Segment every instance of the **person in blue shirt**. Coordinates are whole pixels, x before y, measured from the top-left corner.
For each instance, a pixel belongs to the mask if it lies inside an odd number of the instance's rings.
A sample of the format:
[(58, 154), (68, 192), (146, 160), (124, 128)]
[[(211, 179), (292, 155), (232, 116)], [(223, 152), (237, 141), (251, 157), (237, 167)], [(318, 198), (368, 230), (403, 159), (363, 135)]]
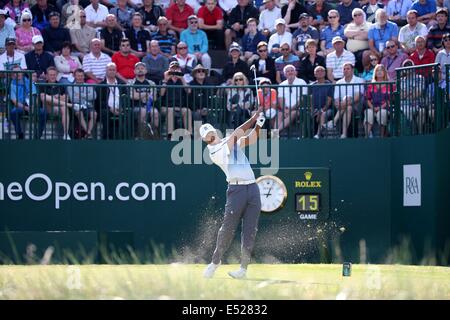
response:
[(257, 45), (262, 41), (266, 41), (266, 38), (257, 28), (258, 21), (254, 18), (249, 18), (247, 21), (247, 26), (248, 32), (243, 36), (242, 40), (242, 50), (244, 53), (244, 58), (250, 65), (255, 60), (259, 58), (257, 51)]
[[(29, 99), (35, 99), (37, 92), (34, 83), (37, 77), (35, 73), (34, 79), (30, 87), (30, 79), (25, 77), (18, 66), (13, 68), (14, 74), (13, 72), (10, 88), (10, 107), (9, 118), (13, 123), (16, 131), (17, 139), (24, 139), (24, 135), (21, 124), (22, 117), (25, 113), (30, 114), (34, 111), (39, 112), (39, 138), (42, 134), (46, 120), (46, 114), (45, 109), (42, 108), (36, 109), (36, 101), (33, 103)], [(35, 109), (31, 110), (32, 105)]]
[(340, 36), (345, 42), (347, 38), (346, 38), (344, 34), (344, 27), (340, 23), (340, 16), (337, 10), (332, 9), (328, 13), (328, 19), (329, 25), (323, 29), (320, 34), (320, 50), (321, 50), (318, 54), (324, 57), (326, 57), (329, 53), (334, 51), (332, 43), (332, 39), (337, 36)]
[(376, 13), (376, 23), (372, 25), (369, 29), (368, 35), (369, 43), (369, 48), (372, 54), (376, 55), (380, 58), (382, 57), (385, 50), (386, 42), (390, 40), (397, 42), (398, 38), (398, 27), (395, 23), (388, 21), (388, 15), (384, 9), (379, 9)]
[(208, 54), (208, 41), (206, 33), (198, 28), (198, 19), (196, 15), (192, 15), (188, 17), (188, 28), (181, 32), (180, 37), (180, 42), (185, 42), (188, 46), (188, 53), (195, 55), (197, 59), (206, 69), (211, 70), (211, 58)]
[(428, 25), (428, 27), (432, 25), (436, 24), (435, 18), (437, 9), (436, 6), (436, 1), (434, 0), (415, 0), (411, 6), (411, 10), (416, 10), (418, 13), (418, 21)]

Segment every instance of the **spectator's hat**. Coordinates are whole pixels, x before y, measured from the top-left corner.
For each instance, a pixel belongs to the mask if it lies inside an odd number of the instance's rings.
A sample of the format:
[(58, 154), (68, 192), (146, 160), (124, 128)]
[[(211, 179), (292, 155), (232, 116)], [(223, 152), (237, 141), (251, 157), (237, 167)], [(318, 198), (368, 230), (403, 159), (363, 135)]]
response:
[(307, 13), (303, 13), (299, 16), (299, 20), (303, 19), (304, 18), (308, 18), (311, 16)]
[(203, 70), (205, 73), (206, 76), (208, 72), (208, 69), (204, 68), (201, 64), (197, 64), (193, 69), (191, 74), (192, 74), (193, 77), (199, 70)]
[(263, 0), (263, 4), (265, 4), (272, 1), (274, 0)]
[(199, 132), (202, 139), (204, 139), (207, 135), (208, 133), (213, 132), (217, 132), (216, 130), (211, 124), (207, 123), (205, 124), (204, 124), (199, 128)]
[(409, 59), (405, 59), (402, 64), (401, 66), (404, 67), (408, 67), (413, 66), (415, 65), (413, 60)]
[(257, 49), (258, 49), (263, 46), (268, 46), (267, 42), (263, 41), (260, 41), (257, 45)]
[(5, 39), (5, 46), (11, 44), (16, 44), (16, 39), (14, 38), (9, 37)]
[(60, 17), (60, 15), (57, 11), (54, 11), (50, 12), (50, 13), (48, 17), (50, 18), (48, 19), (50, 19), (55, 16)]
[(4, 9), (0, 9), (0, 15), (2, 15), (6, 17), (8, 16), (8, 11)]
[(280, 24), (286, 25), (286, 23), (284, 19), (283, 18), (279, 18), (275, 20), (275, 26), (276, 26)]
[(230, 45), (229, 52), (230, 53), (235, 50), (239, 51), (240, 52), (241, 52), (241, 48), (238, 43), (234, 42)]
[(335, 36), (332, 40), (332, 44), (336, 43), (337, 42), (343, 42), (345, 41), (341, 38), (343, 37), (337, 36)]
[(136, 68), (140, 66), (142, 66), (146, 68), (146, 64), (143, 62), (137, 62), (134, 66), (134, 68)]
[(180, 67), (180, 65), (178, 61), (171, 61), (169, 65), (169, 68), (176, 67)]
[(260, 85), (266, 84), (270, 85), (272, 84), (270, 79), (263, 77), (261, 79), (260, 77), (259, 84)]
[(36, 35), (32, 37), (32, 43), (34, 44), (38, 44), (36, 43), (42, 42), (43, 44), (44, 40), (43, 37), (40, 35)]
[(24, 9), (20, 17), (21, 24), (23, 21), (23, 19), (28, 18), (32, 20), (33, 18), (31, 11), (28, 10), (30, 9)]
[(198, 20), (198, 17), (194, 14), (195, 15), (191, 15), (188, 17), (188, 21), (193, 20)]

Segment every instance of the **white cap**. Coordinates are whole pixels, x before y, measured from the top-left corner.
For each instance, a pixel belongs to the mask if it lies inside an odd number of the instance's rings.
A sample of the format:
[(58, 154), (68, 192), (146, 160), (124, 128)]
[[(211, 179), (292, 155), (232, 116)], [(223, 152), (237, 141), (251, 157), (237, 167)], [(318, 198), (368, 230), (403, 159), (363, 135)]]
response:
[(8, 15), (8, 11), (4, 9), (0, 9), (0, 15), (8, 16), (6, 15)]
[(203, 140), (207, 135), (208, 133), (212, 132), (216, 132), (216, 130), (211, 124), (207, 123), (205, 124), (203, 124), (199, 129), (200, 135)]
[(35, 44), (39, 42), (44, 42), (43, 37), (40, 35), (36, 35), (32, 37), (32, 43)]
[(279, 18), (275, 20), (275, 26), (279, 24), (287, 25), (286, 24), (286, 23), (284, 19), (283, 18)]

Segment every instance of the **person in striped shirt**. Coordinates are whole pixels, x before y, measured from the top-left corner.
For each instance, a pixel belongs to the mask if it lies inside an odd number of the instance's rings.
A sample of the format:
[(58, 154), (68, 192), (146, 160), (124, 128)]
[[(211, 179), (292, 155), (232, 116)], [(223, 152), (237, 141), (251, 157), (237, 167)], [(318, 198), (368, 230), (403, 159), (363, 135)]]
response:
[(106, 66), (111, 62), (111, 58), (106, 54), (101, 52), (101, 40), (97, 38), (91, 39), (91, 52), (84, 57), (83, 62), (83, 69), (85, 72), (87, 79), (87, 83), (99, 83), (103, 81), (105, 77), (106, 71)]
[(332, 43), (335, 51), (328, 54), (326, 58), (326, 62), (327, 74), (329, 80), (334, 83), (340, 79), (344, 77), (343, 71), (343, 67), (345, 63), (351, 63), (353, 66), (355, 63), (355, 57), (353, 53), (344, 49), (345, 43), (343, 39), (339, 36), (333, 37)]

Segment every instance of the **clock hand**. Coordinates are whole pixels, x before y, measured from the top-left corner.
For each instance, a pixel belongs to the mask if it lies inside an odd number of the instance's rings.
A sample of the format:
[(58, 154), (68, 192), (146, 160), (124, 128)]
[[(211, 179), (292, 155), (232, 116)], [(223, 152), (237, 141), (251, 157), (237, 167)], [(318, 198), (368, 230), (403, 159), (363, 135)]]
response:
[(266, 197), (267, 199), (270, 194), (271, 189), (272, 189), (275, 182), (276, 181), (273, 181), (271, 187), (269, 189), (268, 193), (264, 195), (266, 195)]

